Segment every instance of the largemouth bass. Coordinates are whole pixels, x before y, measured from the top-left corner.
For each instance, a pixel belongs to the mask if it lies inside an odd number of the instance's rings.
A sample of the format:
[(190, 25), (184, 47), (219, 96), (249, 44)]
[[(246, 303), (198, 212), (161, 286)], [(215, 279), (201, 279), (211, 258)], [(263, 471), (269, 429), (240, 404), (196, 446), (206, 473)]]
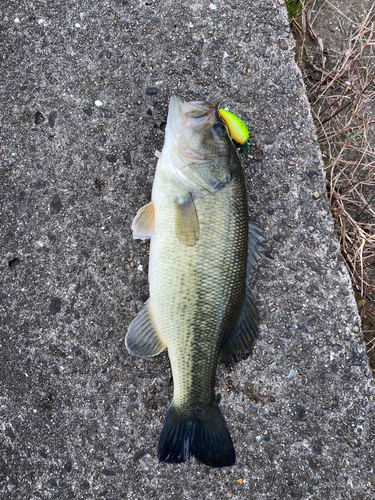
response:
[(164, 145), (157, 164), (152, 193), (152, 201), (139, 210), (132, 224), (134, 238), (144, 239), (151, 238), (149, 269), (150, 297), (130, 326), (126, 338), (126, 346), (130, 353), (139, 356), (155, 356), (168, 347), (174, 385), (172, 402), (168, 409), (158, 445), (157, 454), (160, 461), (176, 463), (184, 461), (193, 456), (205, 464), (218, 467), (234, 465), (235, 453), (230, 435), (220, 410), (215, 401), (214, 387), (216, 370), (219, 357), (227, 364), (253, 344), (258, 332), (258, 312), (246, 285), (247, 270), (254, 266), (259, 256), (259, 245), (263, 239), (259, 227), (248, 221), (246, 193), (242, 168), (224, 122), (219, 115), (216, 106), (208, 102), (185, 102), (175, 94), (170, 100)]

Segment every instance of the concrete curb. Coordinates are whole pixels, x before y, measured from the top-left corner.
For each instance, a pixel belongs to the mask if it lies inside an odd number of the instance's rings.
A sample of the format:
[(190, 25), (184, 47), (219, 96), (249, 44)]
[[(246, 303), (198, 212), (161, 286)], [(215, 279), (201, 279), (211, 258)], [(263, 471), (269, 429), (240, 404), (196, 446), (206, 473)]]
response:
[[(26, 0), (16, 5), (7, 3), (0, 28), (2, 122), (0, 133), (1, 169), (1, 274), (0, 305), (1, 325), (1, 409), (0, 490), (3, 499), (135, 499), (154, 498), (195, 499), (374, 499), (374, 388), (348, 273), (340, 255), (326, 198), (322, 163), (301, 76), (294, 62), (294, 47), (283, 2), (216, 2), (128, 1), (34, 4)], [(263, 319), (261, 333), (254, 354), (231, 369), (219, 366), (217, 388), (237, 453), (237, 466), (221, 470), (206, 467), (193, 460), (181, 465), (158, 464), (155, 454), (158, 437), (171, 394), (169, 367), (166, 354), (147, 361), (129, 356), (123, 345), (127, 326), (147, 297), (147, 245), (131, 239), (130, 222), (139, 207), (149, 201), (155, 164), (154, 150), (162, 148), (168, 98), (176, 90), (184, 96), (221, 102), (249, 125), (253, 154), (244, 162), (251, 214), (267, 231), (265, 253), (251, 284)]]

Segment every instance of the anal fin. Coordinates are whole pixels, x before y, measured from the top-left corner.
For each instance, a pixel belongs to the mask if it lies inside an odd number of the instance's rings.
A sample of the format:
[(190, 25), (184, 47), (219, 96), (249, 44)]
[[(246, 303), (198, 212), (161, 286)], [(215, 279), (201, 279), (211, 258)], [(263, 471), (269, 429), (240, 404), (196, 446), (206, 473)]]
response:
[(133, 221), (132, 225), (133, 235), (133, 239), (138, 239), (145, 240), (150, 238), (154, 234), (155, 220), (155, 214), (153, 202), (150, 202), (139, 209)]
[(187, 246), (195, 246), (198, 240), (199, 240), (200, 230), (198, 217), (192, 194), (188, 193), (187, 197), (181, 204), (177, 199), (174, 203), (176, 208), (175, 215), (175, 231), (180, 243)]
[(149, 312), (149, 298), (145, 305), (138, 314), (129, 326), (125, 341), (126, 347), (130, 353), (137, 356), (146, 357), (155, 356), (164, 350), (166, 346), (157, 333), (152, 323)]
[(244, 304), (236, 325), (234, 327), (224, 339), (221, 346), (221, 360), (227, 365), (232, 361), (236, 360), (244, 351), (251, 349), (259, 333), (259, 317), (257, 309), (249, 290), (247, 289)]

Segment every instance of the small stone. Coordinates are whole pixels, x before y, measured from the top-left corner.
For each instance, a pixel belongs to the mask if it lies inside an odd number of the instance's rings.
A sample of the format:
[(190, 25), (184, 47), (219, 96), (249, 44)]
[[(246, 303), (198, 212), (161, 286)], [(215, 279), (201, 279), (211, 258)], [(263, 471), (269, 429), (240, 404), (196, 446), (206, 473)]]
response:
[(109, 469), (103, 469), (102, 472), (103, 475), (110, 476), (115, 476), (116, 474), (115, 472)]
[(81, 482), (81, 488), (85, 490), (89, 490), (90, 488), (90, 484), (89, 482), (85, 480), (86, 481)]
[(65, 463), (63, 467), (66, 472), (69, 473), (72, 471), (72, 462), (69, 458), (66, 463)]
[(15, 23), (20, 23), (20, 20), (17, 16), (14, 20)]
[(316, 190), (315, 192), (313, 192), (312, 196), (316, 199), (318, 199), (320, 195), (319, 194)]
[(95, 106), (100, 107), (102, 107), (103, 106), (103, 102), (99, 100), (95, 100)]
[(320, 176), (320, 172), (319, 172), (316, 170), (308, 170), (307, 172), (307, 176), (312, 180), (314, 180), (315, 177)]
[(211, 10), (216, 10), (216, 5), (212, 3), (211, 2), (209, 6)]
[(16, 258), (13, 259), (8, 262), (8, 266), (12, 268), (13, 267), (15, 267), (21, 263), (20, 259)]
[(36, 111), (34, 119), (35, 125), (38, 125), (44, 122), (45, 119), (43, 115), (40, 111)]
[(366, 353), (365, 349), (364, 349), (360, 351), (359, 352), (357, 348), (354, 348), (351, 353), (350, 357), (347, 362), (348, 367), (349, 366), (360, 366), (362, 363), (366, 358)]
[(55, 194), (50, 202), (50, 213), (53, 214), (58, 214), (63, 209), (63, 205), (61, 200), (58, 194)]
[(148, 87), (146, 90), (146, 94), (149, 95), (156, 95), (158, 92), (158, 88), (156, 87)]
[(264, 142), (266, 145), (270, 145), (274, 143), (276, 140), (276, 136), (271, 134), (265, 137)]
[(54, 128), (57, 115), (57, 111), (55, 110), (53, 110), (49, 115), (48, 119), (48, 123), (50, 128)]
[(108, 162), (113, 164), (116, 163), (117, 159), (117, 155), (115, 154), (107, 154), (106, 157), (106, 159)]
[(95, 75), (91, 77), (91, 81), (97, 85), (100, 85), (102, 83), (102, 79), (99, 75)]
[(61, 306), (62, 302), (60, 298), (56, 297), (52, 297), (49, 305), (49, 309), (50, 313), (54, 315), (60, 312), (61, 310)]
[(315, 228), (312, 226), (308, 226), (309, 231), (312, 232), (313, 232)]
[(358, 333), (360, 329), (359, 328), (358, 326), (354, 326), (353, 331), (353, 332)]
[(285, 0), (278, 0), (278, 2), (280, 5), (284, 5), (285, 4)]
[(265, 254), (264, 255), (268, 258), (273, 260), (274, 258), (272, 254), (272, 248), (271, 250), (265, 251)]
[(125, 163), (126, 164), (130, 166), (132, 165), (130, 152), (128, 150), (124, 150), (126, 151), (123, 151), (123, 159)]
[(77, 28), (81, 28), (81, 25), (78, 23), (76, 23), (75, 26)]

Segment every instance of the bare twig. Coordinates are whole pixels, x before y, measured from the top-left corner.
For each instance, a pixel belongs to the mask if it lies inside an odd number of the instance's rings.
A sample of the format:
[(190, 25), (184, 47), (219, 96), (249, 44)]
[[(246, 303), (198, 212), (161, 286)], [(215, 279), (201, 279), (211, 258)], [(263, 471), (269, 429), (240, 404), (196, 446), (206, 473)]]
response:
[[(373, 353), (375, 371), (375, 214), (374, 202), (375, 198), (375, 143), (374, 120), (369, 117), (366, 112), (367, 103), (375, 100), (375, 59), (374, 54), (375, 40), (375, 3), (363, 16), (361, 23), (353, 19), (328, 0), (320, 4), (317, 12), (312, 13), (317, 4), (316, 0), (309, 5), (301, 1), (303, 7), (300, 17), (293, 19), (293, 27), (300, 39), (298, 60), (305, 79), (319, 141), (325, 161), (325, 168), (331, 206), (344, 257), (348, 267), (354, 288), (362, 298), (361, 307), (370, 313), (362, 312), (362, 321), (367, 327), (365, 331), (367, 345)], [(327, 3), (337, 14), (350, 22), (350, 30), (343, 50), (335, 52), (330, 50), (331, 57), (327, 68), (324, 52), (324, 44), (317, 27), (317, 21), (327, 7)], [(311, 40), (306, 39), (310, 34)], [(315, 41), (315, 48), (311, 41)]]

